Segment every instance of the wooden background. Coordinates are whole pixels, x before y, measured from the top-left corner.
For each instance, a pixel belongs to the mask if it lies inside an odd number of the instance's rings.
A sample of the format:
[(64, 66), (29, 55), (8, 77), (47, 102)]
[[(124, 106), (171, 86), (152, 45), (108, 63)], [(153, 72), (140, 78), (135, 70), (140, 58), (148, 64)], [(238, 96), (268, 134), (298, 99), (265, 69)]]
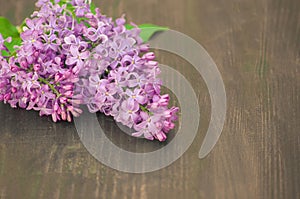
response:
[[(37, 198), (157, 198), (252, 199), (300, 199), (300, 58), (300, 1), (296, 0), (164, 0), (102, 0), (96, 0), (96, 4), (101, 7), (103, 13), (115, 18), (125, 12), (128, 19), (138, 23), (152, 23), (169, 27), (189, 35), (205, 47), (217, 64), (224, 80), (226, 89), (228, 106), (226, 123), (220, 140), (209, 156), (202, 160), (198, 159), (198, 153), (209, 123), (210, 113), (210, 102), (208, 92), (204, 82), (184, 60), (168, 53), (158, 52), (158, 60), (177, 69), (191, 82), (199, 97), (201, 116), (199, 132), (192, 145), (184, 155), (171, 165), (159, 171), (145, 174), (131, 174), (119, 172), (101, 164), (90, 155), (81, 143), (73, 124), (63, 123), (53, 124), (49, 118), (40, 118), (36, 112), (13, 109), (6, 105), (0, 104), (0, 199)], [(138, 142), (121, 133), (111, 119), (99, 115), (99, 118), (107, 124), (106, 133), (115, 143), (129, 150), (137, 148), (151, 150), (164, 145), (156, 142)], [(4, 15), (17, 24), (34, 10), (34, 0), (0, 0), (0, 15)]]

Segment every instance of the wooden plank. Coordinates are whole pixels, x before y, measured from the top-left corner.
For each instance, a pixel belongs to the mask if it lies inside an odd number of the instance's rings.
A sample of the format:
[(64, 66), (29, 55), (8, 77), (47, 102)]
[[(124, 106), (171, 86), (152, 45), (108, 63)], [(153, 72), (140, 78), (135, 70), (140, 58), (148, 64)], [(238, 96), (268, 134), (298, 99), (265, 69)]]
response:
[[(230, 0), (226, 1), (214, 0), (192, 0), (188, 1), (178, 0), (150, 0), (146, 1), (132, 0), (121, 1), (117, 0), (97, 0), (96, 4), (101, 7), (102, 12), (115, 18), (125, 12), (128, 19), (139, 24), (148, 22), (169, 27), (189, 35), (205, 47), (217, 64), (222, 75), (226, 87), (228, 108), (226, 121), (221, 138), (212, 153), (204, 159), (198, 159), (198, 153), (209, 123), (210, 113), (210, 101), (208, 92), (203, 80), (188, 63), (177, 56), (158, 51), (158, 60), (173, 67), (184, 75), (192, 84), (199, 99), (201, 118), (199, 132), (193, 144), (183, 156), (171, 165), (159, 171), (143, 174), (129, 174), (116, 171), (100, 163), (89, 154), (81, 143), (73, 124), (61, 123), (53, 124), (49, 118), (40, 118), (37, 113), (14, 109), (1, 103), (0, 108), (0, 198), (154, 198), (205, 198), (209, 199), (230, 198), (295, 199), (300, 198), (300, 83), (300, 1), (294, 0), (258, 0), (248, 1)], [(130, 151), (150, 151), (160, 148), (163, 144), (135, 140), (121, 133), (111, 119), (100, 115), (99, 119), (104, 125), (108, 137), (116, 144)], [(13, 22), (18, 23), (33, 10), (34, 0), (26, 1), (21, 0), (9, 1), (0, 0), (0, 14), (10, 18)]]

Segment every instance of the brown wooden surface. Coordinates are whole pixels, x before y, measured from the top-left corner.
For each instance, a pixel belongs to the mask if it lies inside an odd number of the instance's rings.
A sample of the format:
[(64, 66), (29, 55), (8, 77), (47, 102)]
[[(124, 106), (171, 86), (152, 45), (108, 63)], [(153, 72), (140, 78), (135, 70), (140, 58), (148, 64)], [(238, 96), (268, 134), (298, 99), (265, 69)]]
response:
[[(40, 118), (36, 112), (12, 109), (6, 105), (0, 104), (0, 198), (146, 198), (158, 198), (251, 199), (300, 199), (300, 58), (300, 1), (296, 0), (208, 0), (149, 0), (145, 1), (135, 0), (97, 0), (96, 4), (102, 8), (102, 12), (115, 18), (125, 12), (128, 19), (138, 23), (152, 23), (169, 27), (189, 35), (205, 47), (217, 64), (225, 83), (228, 104), (227, 117), (222, 136), (211, 154), (203, 160), (198, 159), (198, 152), (207, 129), (210, 116), (210, 102), (207, 89), (201, 77), (197, 75), (186, 62), (176, 56), (161, 52), (158, 53), (158, 60), (179, 70), (191, 82), (199, 97), (201, 116), (200, 128), (197, 137), (187, 152), (178, 160), (171, 165), (159, 171), (145, 174), (128, 174), (113, 170), (96, 161), (85, 149), (80, 141), (73, 124), (63, 123), (53, 124), (49, 118)], [(121, 134), (111, 120), (100, 115), (99, 118), (106, 123), (107, 135), (117, 144), (129, 150), (137, 148), (148, 150), (163, 146), (163, 144), (148, 142), (138, 142)], [(12, 1), (0, 0), (0, 14), (10, 18), (14, 23), (18, 23), (34, 9), (34, 0), (16, 0)]]

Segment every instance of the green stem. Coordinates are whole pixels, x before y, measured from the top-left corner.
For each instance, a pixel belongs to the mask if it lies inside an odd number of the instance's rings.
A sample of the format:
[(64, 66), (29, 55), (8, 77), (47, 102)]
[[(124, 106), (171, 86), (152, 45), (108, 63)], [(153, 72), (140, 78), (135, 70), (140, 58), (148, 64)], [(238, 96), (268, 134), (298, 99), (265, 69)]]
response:
[(39, 77), (38, 81), (40, 81), (40, 82), (45, 84), (49, 86), (52, 91), (56, 94), (57, 98), (58, 98), (62, 95), (55, 89), (54, 85), (53, 85), (45, 79), (41, 77)]
[(141, 105), (140, 104), (140, 108), (142, 111), (147, 113), (151, 116), (154, 114), (150, 112), (145, 106)]

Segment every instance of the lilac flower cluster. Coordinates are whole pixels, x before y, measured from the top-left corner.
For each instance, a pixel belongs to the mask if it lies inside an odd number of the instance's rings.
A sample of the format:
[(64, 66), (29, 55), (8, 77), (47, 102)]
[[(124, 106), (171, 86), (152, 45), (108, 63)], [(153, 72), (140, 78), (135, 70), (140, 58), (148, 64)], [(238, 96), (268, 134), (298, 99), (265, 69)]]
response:
[[(174, 122), (177, 118), (178, 107), (168, 108), (169, 100), (169, 95), (160, 95), (162, 82), (158, 78), (160, 71), (153, 52), (149, 52), (149, 46), (143, 42), (139, 35), (141, 31), (136, 27), (131, 30), (126, 30), (124, 16), (115, 21), (101, 14), (99, 9), (92, 10), (89, 3), (84, 0), (74, 0), (63, 3), (59, 0), (52, 1), (48, 0), (40, 0), (36, 3), (40, 10), (32, 14), (31, 18), (26, 20), (26, 25), (21, 33), (22, 45), (17, 49), (16, 54), (6, 57), (0, 54), (0, 99), (14, 107), (18, 107), (36, 110), (42, 115), (51, 115), (54, 122), (61, 120), (71, 121), (73, 116), (78, 117), (82, 112), (79, 105), (85, 104), (92, 113), (100, 111), (127, 126), (136, 130), (133, 136), (142, 136), (151, 140), (156, 139), (164, 141), (168, 132), (174, 128)], [(3, 42), (10, 42), (10, 38), (4, 40), (0, 34), (0, 50), (7, 50)]]

